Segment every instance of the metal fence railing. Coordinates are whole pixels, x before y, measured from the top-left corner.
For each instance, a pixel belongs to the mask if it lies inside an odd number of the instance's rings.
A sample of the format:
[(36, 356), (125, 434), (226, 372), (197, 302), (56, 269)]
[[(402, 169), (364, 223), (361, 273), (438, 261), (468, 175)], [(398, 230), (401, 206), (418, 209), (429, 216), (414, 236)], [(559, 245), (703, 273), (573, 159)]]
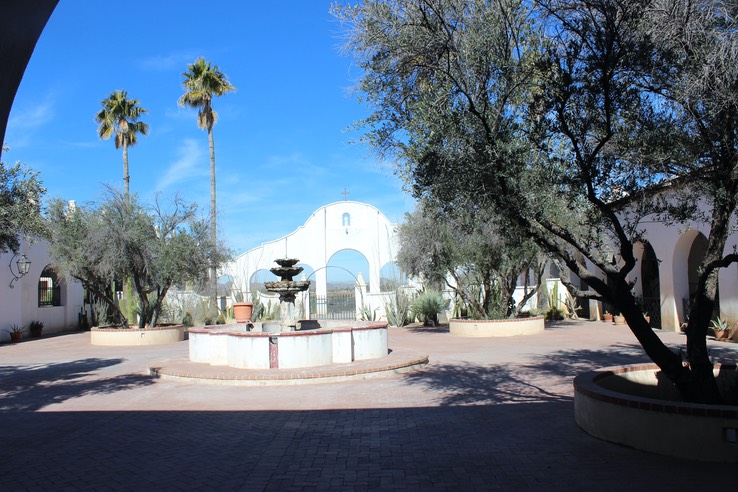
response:
[(352, 291), (350, 292), (329, 292), (325, 296), (317, 294), (313, 292), (310, 293), (310, 319), (334, 319), (351, 320), (356, 319), (356, 294)]
[(39, 285), (38, 292), (38, 307), (49, 306), (61, 306), (61, 293), (60, 286), (52, 287), (48, 287), (43, 285)]

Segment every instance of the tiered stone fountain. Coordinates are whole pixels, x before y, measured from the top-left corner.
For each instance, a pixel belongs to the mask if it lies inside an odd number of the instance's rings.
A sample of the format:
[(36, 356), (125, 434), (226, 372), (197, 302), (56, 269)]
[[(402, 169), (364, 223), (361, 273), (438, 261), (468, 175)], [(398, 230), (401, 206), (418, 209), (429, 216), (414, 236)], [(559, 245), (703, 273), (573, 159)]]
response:
[(265, 282), (265, 287), (268, 291), (279, 294), (281, 322), (255, 322), (252, 327), (225, 325), (214, 327), (190, 328), (189, 333), (189, 361), (247, 369), (291, 369), (349, 363), (362, 360), (381, 358), (388, 356), (388, 331), (386, 322), (365, 322), (353, 320), (311, 320), (308, 330), (305, 321), (298, 322), (299, 312), (295, 305), (296, 296), (310, 287), (310, 280), (292, 280), (304, 270), (296, 266), (298, 259), (279, 259), (274, 261), (280, 266), (272, 268), (271, 272), (280, 277), (279, 281)]
[(293, 280), (294, 277), (298, 275), (303, 271), (303, 267), (294, 266), (299, 262), (299, 259), (276, 259), (275, 262), (280, 266), (269, 269), (270, 271), (281, 279), (279, 281), (265, 282), (265, 287), (267, 291), (279, 294), (280, 304), (280, 331), (294, 331), (297, 323), (298, 315), (298, 311), (295, 305), (296, 295), (308, 289), (311, 282), (306, 280)]

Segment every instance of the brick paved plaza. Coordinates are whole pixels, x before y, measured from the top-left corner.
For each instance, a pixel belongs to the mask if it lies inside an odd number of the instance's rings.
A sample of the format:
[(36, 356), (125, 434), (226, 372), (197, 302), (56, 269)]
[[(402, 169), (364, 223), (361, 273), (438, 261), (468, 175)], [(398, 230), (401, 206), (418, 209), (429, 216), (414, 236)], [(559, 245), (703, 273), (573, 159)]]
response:
[[(578, 429), (573, 419), (572, 376), (590, 368), (647, 360), (627, 329), (598, 322), (579, 321), (555, 325), (541, 335), (500, 339), (463, 339), (451, 337), (445, 328), (390, 328), (390, 347), (429, 355), (430, 363), (421, 371), (362, 380), (284, 386), (218, 386), (152, 379), (146, 372), (152, 361), (186, 357), (187, 342), (168, 346), (119, 348), (90, 346), (87, 332), (0, 346), (0, 490), (374, 490), (736, 490), (738, 474), (735, 466), (689, 462), (653, 455), (596, 440)], [(738, 345), (711, 342), (710, 351), (717, 360), (738, 361)], [(661, 333), (668, 344), (683, 344), (682, 334)]]

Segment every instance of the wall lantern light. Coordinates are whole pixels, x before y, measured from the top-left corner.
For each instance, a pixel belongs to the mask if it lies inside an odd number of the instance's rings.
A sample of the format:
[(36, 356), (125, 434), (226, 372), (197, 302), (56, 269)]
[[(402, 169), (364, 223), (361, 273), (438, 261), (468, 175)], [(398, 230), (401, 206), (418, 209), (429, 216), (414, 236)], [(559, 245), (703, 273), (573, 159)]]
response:
[[(31, 263), (25, 255), (20, 255), (20, 257), (14, 264), (13, 260), (18, 256), (18, 254), (14, 254), (10, 261), (9, 266), (13, 278), (10, 283), (10, 288), (14, 288), (13, 283), (20, 279), (28, 273), (31, 265)], [(15, 264), (15, 271), (13, 266)]]

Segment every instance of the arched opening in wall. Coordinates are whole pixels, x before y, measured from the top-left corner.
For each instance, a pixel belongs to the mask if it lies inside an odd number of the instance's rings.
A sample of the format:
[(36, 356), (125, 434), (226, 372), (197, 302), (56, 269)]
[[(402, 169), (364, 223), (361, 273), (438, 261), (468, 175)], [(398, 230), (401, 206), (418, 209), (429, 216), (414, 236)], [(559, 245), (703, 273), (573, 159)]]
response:
[[(698, 285), (699, 275), (699, 270), (705, 256), (708, 243), (707, 239), (702, 233), (698, 233), (692, 243), (689, 253), (687, 263), (687, 270), (689, 291), (689, 297), (683, 301), (684, 307), (685, 317), (688, 318), (691, 307), (694, 301)], [(719, 316), (719, 290), (716, 294), (716, 300), (714, 310), (715, 316)]]
[(403, 273), (396, 262), (389, 262), (382, 267), (380, 271), (380, 292), (394, 292), (399, 288), (407, 284), (408, 282), (407, 276)]
[(274, 274), (267, 269), (259, 269), (250, 276), (249, 281), (249, 290), (252, 294), (259, 293), (264, 294), (268, 294), (264, 286), (264, 282), (279, 280)]
[(366, 258), (356, 250), (340, 250), (330, 258), (325, 268), (326, 274), (327, 289), (325, 297), (314, 292), (310, 293), (310, 317), (316, 319), (356, 319), (357, 313), (357, 281), (360, 273), (368, 289), (369, 271), (369, 264)]
[[(589, 319), (590, 315), (590, 299), (583, 296), (577, 296), (574, 303), (577, 314), (580, 318)], [(578, 276), (572, 272), (570, 276), (572, 282), (581, 292), (585, 292), (589, 290), (588, 284)], [(577, 254), (576, 257), (578, 262), (582, 264), (586, 263), (585, 259), (582, 254)]]
[(642, 243), (643, 248), (643, 252), (641, 260), (641, 272), (640, 272), (643, 309), (650, 319), (650, 324), (652, 327), (661, 328), (661, 295), (659, 268), (659, 263), (654, 250), (650, 243), (646, 241)]
[(344, 291), (348, 289), (353, 292), (355, 284), (360, 273), (369, 290), (369, 264), (367, 259), (362, 254), (355, 250), (351, 249), (347, 249), (336, 252), (327, 263), (327, 291)]
[(311, 281), (311, 283), (308, 289), (310, 292), (314, 292), (316, 289), (316, 282), (314, 276), (315, 271), (313, 267), (307, 264), (302, 263), (298, 263), (296, 266), (303, 268), (303, 271), (293, 280), (300, 280), (307, 279)]
[(235, 293), (235, 292), (239, 290), (235, 279), (230, 275), (222, 275), (218, 277), (218, 285), (217, 290), (219, 297), (226, 296), (233, 298)]
[(43, 307), (62, 306), (61, 282), (54, 268), (50, 266), (46, 266), (39, 277), (38, 286), (38, 306)]

